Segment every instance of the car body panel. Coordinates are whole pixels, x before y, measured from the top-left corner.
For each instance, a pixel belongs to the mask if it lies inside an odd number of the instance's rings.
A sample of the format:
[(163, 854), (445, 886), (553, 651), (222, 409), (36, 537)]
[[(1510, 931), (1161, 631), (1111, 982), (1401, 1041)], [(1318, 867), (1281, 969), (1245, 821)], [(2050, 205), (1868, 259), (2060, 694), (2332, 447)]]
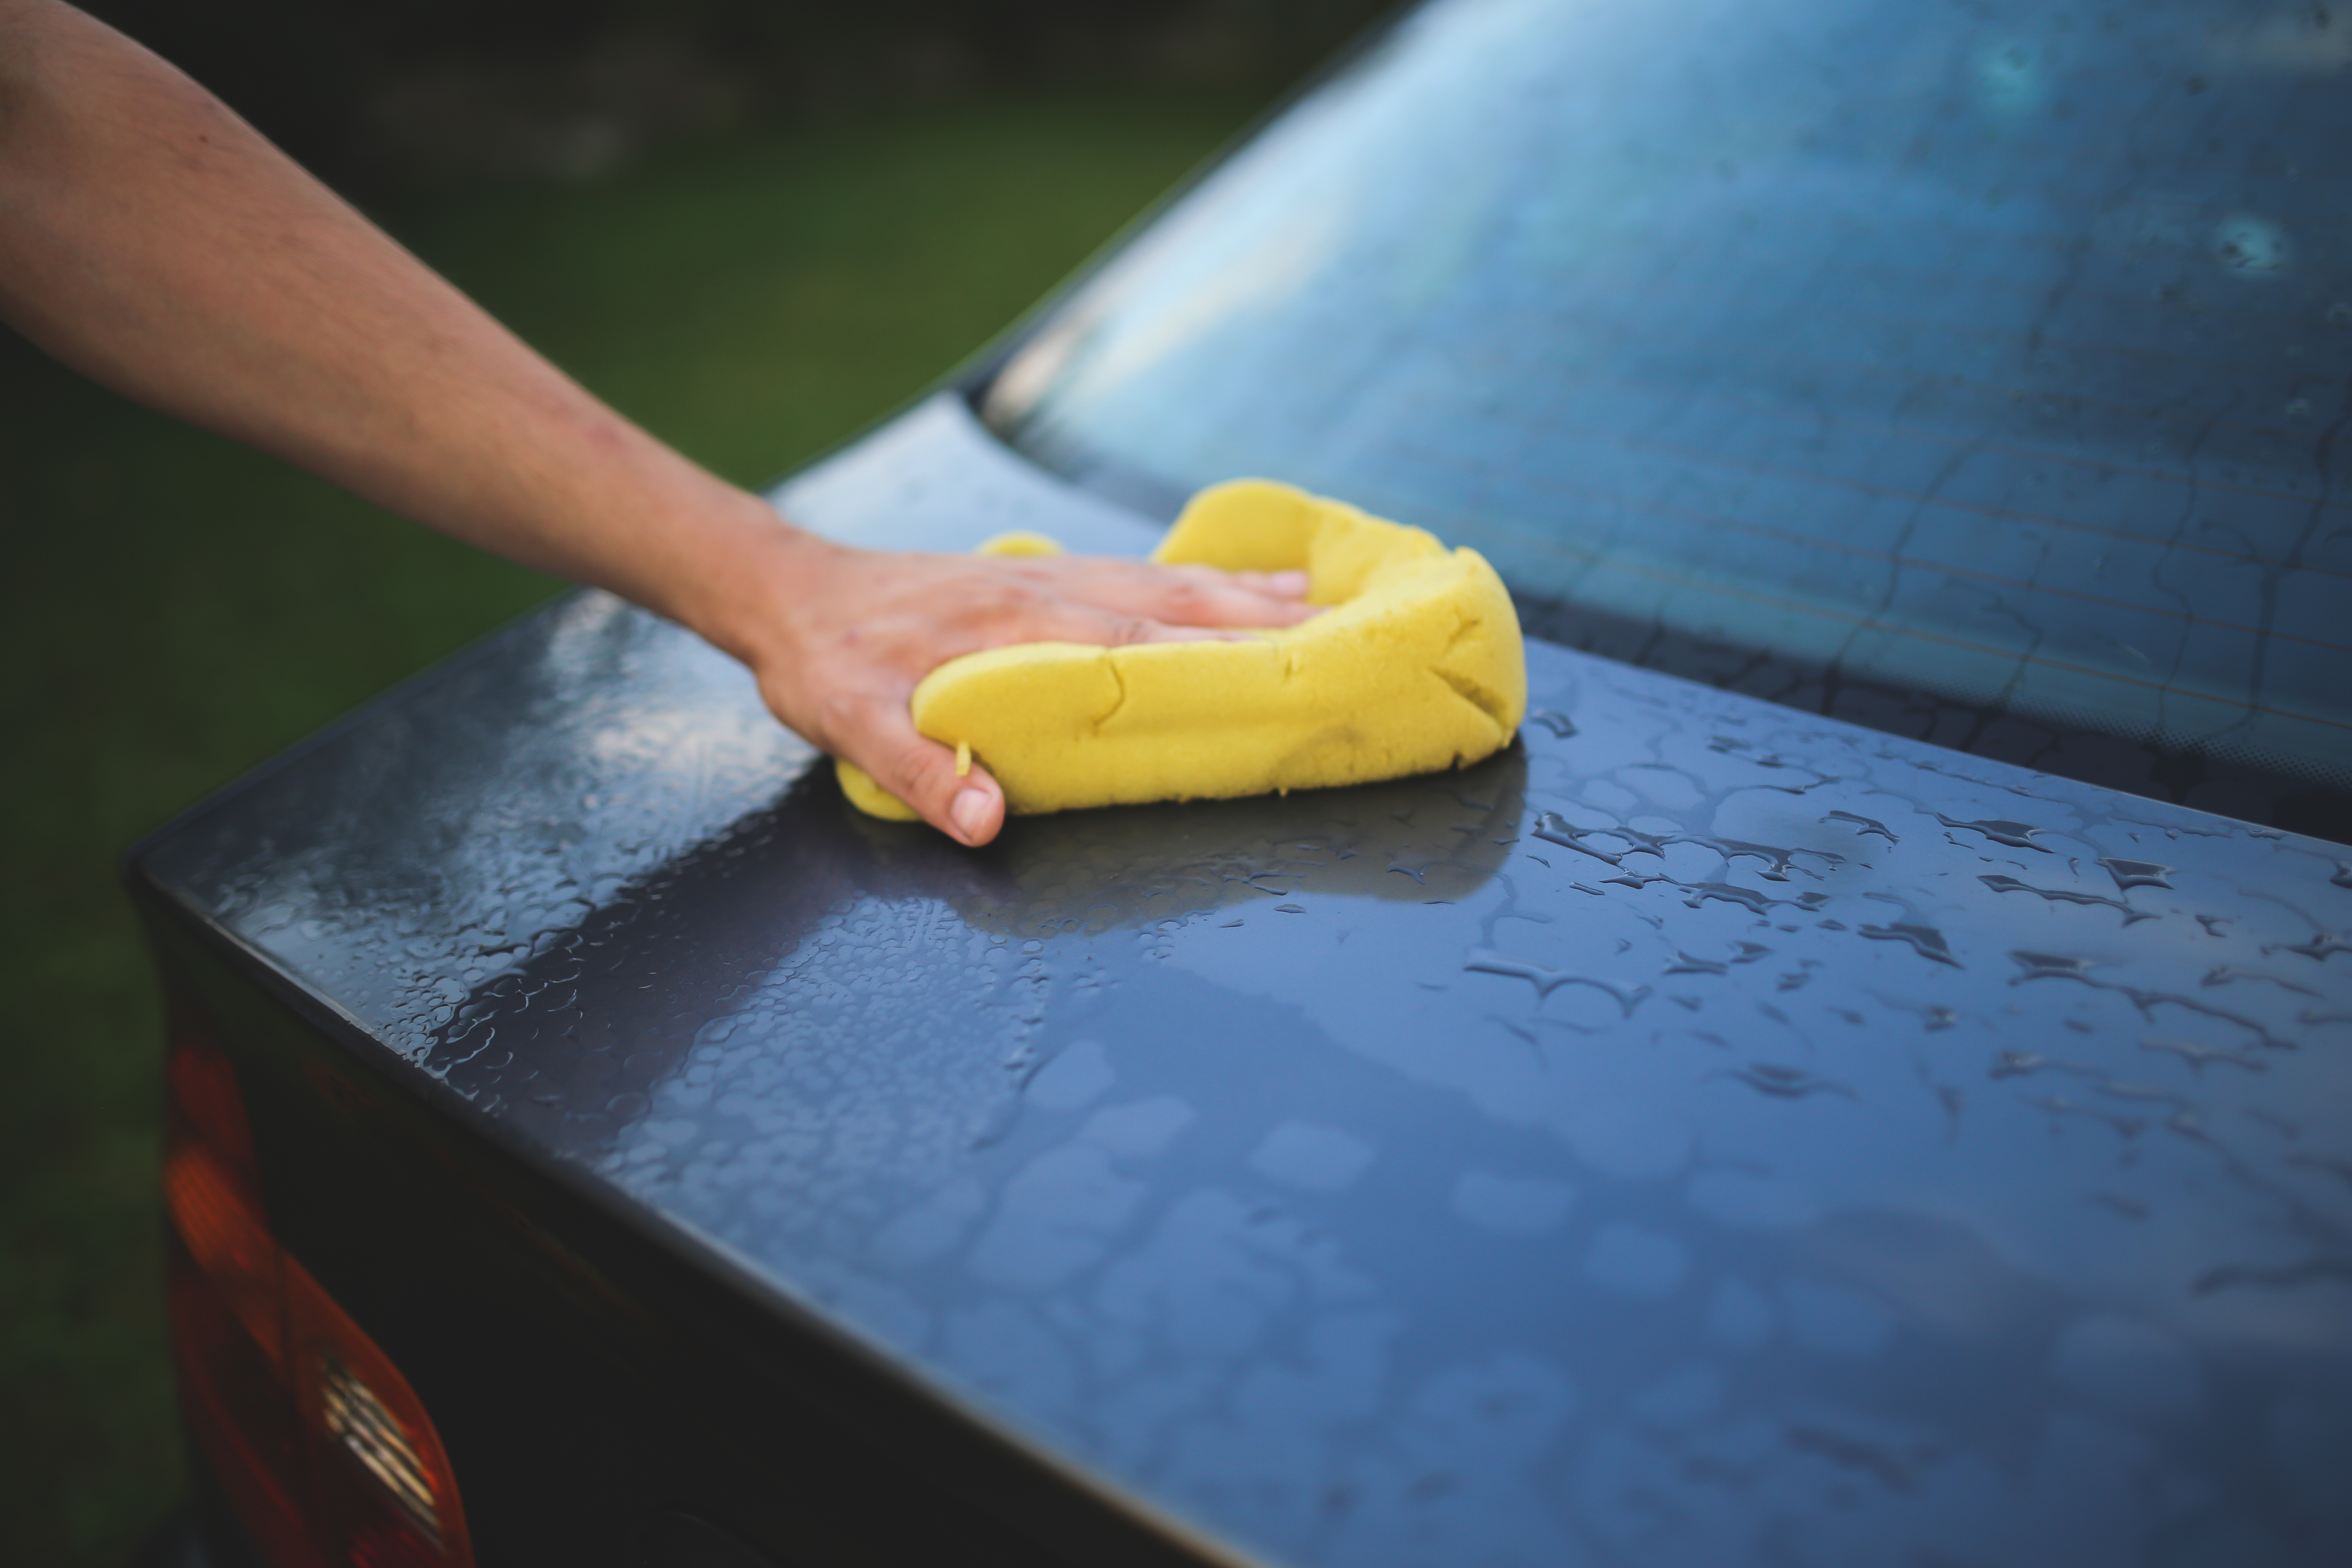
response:
[[(1521, 743), (1469, 771), (1346, 790), (1021, 819), (982, 853), (848, 809), (816, 754), (766, 717), (744, 672), (684, 632), (600, 594), (581, 593), (423, 679), (150, 840), (133, 873), (178, 919), (232, 944), (370, 1057), (697, 1273), (875, 1366), (1192, 1554), (1300, 1564), (1833, 1561), (2342, 1562), (2352, 1542), (2339, 1478), (2352, 1457), (2352, 869), (2337, 847), (1983, 761), (1532, 641)], [(1008, 453), (943, 393), (779, 491), (795, 518), (863, 544), (958, 549), (1010, 526), (1131, 552), (1155, 531)]]

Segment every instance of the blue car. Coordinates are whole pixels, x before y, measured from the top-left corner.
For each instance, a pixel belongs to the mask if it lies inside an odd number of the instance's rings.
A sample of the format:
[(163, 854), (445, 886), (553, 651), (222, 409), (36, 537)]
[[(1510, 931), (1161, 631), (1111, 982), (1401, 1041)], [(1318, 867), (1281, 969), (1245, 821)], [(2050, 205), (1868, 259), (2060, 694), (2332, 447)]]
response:
[(2077, 7), (1820, 0), (1434, 0), (1373, 36), (954, 381), (776, 490), (787, 515), (858, 544), (960, 550), (1015, 526), (1090, 551), (1142, 552), (1196, 486), (1253, 473), (1330, 493), (1484, 552), (1519, 602), (1533, 705), (1516, 744), (1467, 770), (1357, 788), (1018, 819), (985, 851), (851, 810), (822, 757), (768, 717), (746, 673), (676, 627), (596, 592), (563, 597), (336, 726), (148, 839), (128, 867), (169, 1000), (172, 1323), (202, 1515), (187, 1554), (224, 1566), (1139, 1564), (1318, 1568), (2325, 1564), (2352, 1563), (2352, 10), (2198, 0)]

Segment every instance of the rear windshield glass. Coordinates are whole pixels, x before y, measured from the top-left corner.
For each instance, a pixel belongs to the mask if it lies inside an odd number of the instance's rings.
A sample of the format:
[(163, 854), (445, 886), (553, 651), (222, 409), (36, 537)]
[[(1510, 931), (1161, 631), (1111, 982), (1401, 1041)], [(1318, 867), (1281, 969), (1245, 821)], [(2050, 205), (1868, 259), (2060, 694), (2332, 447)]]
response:
[(1477, 547), (1521, 593), (1958, 700), (2339, 787), (2352, 778), (2352, 5), (1891, 4), (1869, 0), (1440, 0), (1286, 115), (1163, 216), (1033, 335), (991, 386), (984, 412), (1018, 447), (1079, 479), (1172, 494), (1237, 474), (1283, 478)]

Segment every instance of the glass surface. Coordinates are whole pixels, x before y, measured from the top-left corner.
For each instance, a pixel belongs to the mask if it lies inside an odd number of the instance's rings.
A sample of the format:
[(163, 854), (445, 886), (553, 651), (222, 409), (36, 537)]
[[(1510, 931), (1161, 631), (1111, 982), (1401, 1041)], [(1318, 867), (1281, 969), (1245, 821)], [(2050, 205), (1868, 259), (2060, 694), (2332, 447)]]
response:
[(1191, 193), (1058, 311), (997, 377), (984, 412), (1021, 448), (1072, 476), (1172, 495), (1231, 475), (1264, 474), (1337, 495), (1484, 551), (1518, 591), (2039, 719), (2340, 786), (2352, 777), (2352, 9), (2209, 4), (1886, 5), (1865, 0), (1453, 0), (1426, 7)]

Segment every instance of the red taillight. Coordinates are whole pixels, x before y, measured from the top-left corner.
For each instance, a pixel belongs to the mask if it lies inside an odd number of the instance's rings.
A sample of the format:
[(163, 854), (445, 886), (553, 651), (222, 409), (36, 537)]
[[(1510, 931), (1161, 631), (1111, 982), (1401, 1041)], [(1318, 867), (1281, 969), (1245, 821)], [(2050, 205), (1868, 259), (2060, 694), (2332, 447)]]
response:
[(272, 1568), (472, 1568), (473, 1559), (451, 1466), (422, 1404), (394, 1364), (269, 1233), (258, 1198), (256, 1160), (232, 1067), (216, 1047), (184, 1035), (171, 1045), (164, 1193), (172, 1229), (170, 1304), (185, 1416), (207, 1465)]

